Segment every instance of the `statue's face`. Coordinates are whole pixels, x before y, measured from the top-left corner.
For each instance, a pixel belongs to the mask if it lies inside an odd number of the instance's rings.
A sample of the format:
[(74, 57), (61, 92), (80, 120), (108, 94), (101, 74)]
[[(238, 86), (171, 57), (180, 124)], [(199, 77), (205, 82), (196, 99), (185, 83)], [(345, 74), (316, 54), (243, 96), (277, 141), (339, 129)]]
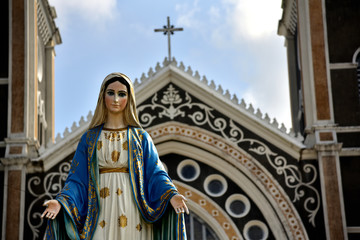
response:
[(107, 109), (109, 113), (115, 114), (119, 114), (123, 112), (126, 106), (128, 99), (128, 94), (126, 86), (118, 81), (116, 81), (108, 85), (107, 89), (105, 91), (105, 104)]

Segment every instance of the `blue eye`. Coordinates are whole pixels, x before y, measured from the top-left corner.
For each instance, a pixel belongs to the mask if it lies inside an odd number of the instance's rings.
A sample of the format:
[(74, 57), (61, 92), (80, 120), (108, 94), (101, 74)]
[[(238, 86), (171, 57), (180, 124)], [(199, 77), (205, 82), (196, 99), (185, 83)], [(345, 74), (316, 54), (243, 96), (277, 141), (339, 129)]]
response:
[(107, 94), (109, 96), (113, 96), (114, 94), (114, 92), (110, 91), (108, 91)]
[(120, 92), (119, 91), (118, 96), (124, 98), (122, 97), (126, 97), (126, 93), (124, 92)]

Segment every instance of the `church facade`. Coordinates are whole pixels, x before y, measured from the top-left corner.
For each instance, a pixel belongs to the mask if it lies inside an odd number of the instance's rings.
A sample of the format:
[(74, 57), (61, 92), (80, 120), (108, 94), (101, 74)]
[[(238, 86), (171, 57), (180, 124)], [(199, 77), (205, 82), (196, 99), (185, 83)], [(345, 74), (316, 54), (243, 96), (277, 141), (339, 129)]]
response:
[[(359, 65), (360, 39), (358, 35), (349, 39), (342, 51), (337, 41), (338, 18), (355, 29), (357, 16), (347, 14), (359, 5), (349, 2), (340, 4), (342, 11), (335, 7), (337, 1), (307, 1), (283, 0), (283, 17), (279, 22), (279, 34), (285, 37), (288, 54), (288, 62), (293, 128), (289, 130), (267, 115), (221, 87), (175, 59), (166, 59), (134, 81), (140, 122), (152, 137), (166, 169), (179, 190), (188, 200), (190, 215), (186, 216), (188, 239), (357, 239), (360, 234), (360, 225), (356, 219), (359, 181), (355, 175), (359, 173), (360, 143), (360, 113), (356, 71)], [(92, 117), (91, 113), (77, 121), (61, 135), (54, 136), (53, 82), (54, 46), (61, 43), (60, 35), (53, 20), (56, 16), (55, 10), (49, 6), (46, 0), (28, 1), (9, 0), (4, 2), (8, 21), (1, 26), (9, 33), (8, 41), (1, 45), (1, 49), (9, 54), (1, 59), (1, 105), (7, 109), (6, 116), (1, 118), (0, 144), (1, 154), (0, 176), (1, 190), (1, 239), (42, 239), (46, 222), (40, 218), (45, 200), (55, 197), (65, 182), (78, 141), (88, 126)]]
[(288, 59), (289, 79), (293, 127), (302, 133), (305, 138), (304, 143), (307, 149), (314, 149), (317, 154), (316, 160), (318, 164), (326, 239), (360, 239), (360, 222), (358, 216), (360, 209), (357, 202), (359, 202), (360, 180), (358, 176), (360, 172), (360, 83), (360, 34), (356, 23), (360, 21), (360, 3), (356, 1), (340, 1), (336, 0), (314, 1), (298, 1), (288, 0), (283, 2), (283, 16), (279, 23), (278, 33), (285, 37)]
[(1, 239), (27, 239), (24, 227), (26, 220), (26, 210), (24, 206), (27, 201), (26, 196), (27, 191), (26, 177), (32, 165), (31, 159), (39, 157), (41, 150), (47, 146), (47, 142), (54, 142), (54, 70), (55, 46), (61, 43), (61, 37), (54, 21), (56, 17), (55, 9), (49, 6), (47, 1), (33, 1), (7, 0), (0, 3), (0, 27), (1, 31), (0, 46), (0, 107), (1, 111), (0, 126), (0, 183)]

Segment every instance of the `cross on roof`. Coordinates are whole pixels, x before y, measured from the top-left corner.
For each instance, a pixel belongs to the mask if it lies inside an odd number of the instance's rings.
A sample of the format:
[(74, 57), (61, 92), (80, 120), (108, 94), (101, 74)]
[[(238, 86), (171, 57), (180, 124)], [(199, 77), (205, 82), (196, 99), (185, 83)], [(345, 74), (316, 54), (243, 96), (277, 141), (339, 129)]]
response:
[(174, 33), (174, 31), (183, 31), (183, 28), (174, 28), (174, 25), (170, 25), (170, 19), (168, 15), (167, 20), (167, 26), (163, 26), (163, 28), (161, 29), (154, 29), (155, 32), (163, 32), (165, 33), (163, 34), (168, 36), (168, 58), (170, 62), (171, 60), (171, 52), (170, 39), (170, 35), (173, 35)]

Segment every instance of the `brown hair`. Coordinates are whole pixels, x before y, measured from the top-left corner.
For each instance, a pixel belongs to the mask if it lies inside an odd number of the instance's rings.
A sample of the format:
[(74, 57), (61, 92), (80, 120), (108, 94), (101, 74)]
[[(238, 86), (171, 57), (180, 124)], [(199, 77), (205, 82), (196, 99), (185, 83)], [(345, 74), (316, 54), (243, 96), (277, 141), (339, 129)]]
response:
[(126, 75), (121, 73), (116, 72), (112, 73), (105, 77), (101, 86), (97, 104), (93, 117), (90, 123), (89, 128), (90, 129), (106, 122), (107, 116), (107, 109), (104, 101), (105, 91), (108, 85), (114, 81), (118, 81), (126, 86), (128, 91), (128, 101), (126, 106), (124, 110), (124, 120), (126, 124), (130, 126), (141, 127), (138, 117), (137, 113), (136, 108), (135, 94), (132, 82)]

